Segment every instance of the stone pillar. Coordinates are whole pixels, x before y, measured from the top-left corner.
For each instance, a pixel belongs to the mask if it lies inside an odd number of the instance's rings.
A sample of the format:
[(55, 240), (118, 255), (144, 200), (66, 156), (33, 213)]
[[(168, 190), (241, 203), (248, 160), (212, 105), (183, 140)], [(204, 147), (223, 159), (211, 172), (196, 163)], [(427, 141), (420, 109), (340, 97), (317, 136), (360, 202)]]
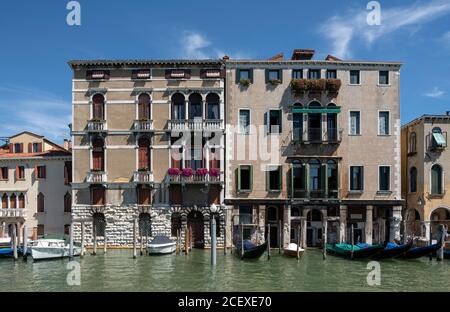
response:
[(371, 244), (373, 243), (373, 239), (372, 235), (373, 231), (373, 206), (370, 206), (370, 205), (366, 207), (366, 213), (365, 232), (365, 241), (367, 244)]
[(266, 214), (266, 206), (264, 205), (259, 205), (258, 208), (258, 215), (257, 222), (254, 223), (258, 225), (259, 234), (259, 238), (260, 242), (266, 241), (265, 240), (265, 234)]
[(402, 216), (401, 214), (402, 210), (402, 206), (394, 206), (392, 212), (392, 216), (390, 219), (390, 226), (389, 239), (391, 243), (395, 240), (400, 241), (401, 237), (400, 236), (400, 225), (402, 220)]
[(233, 214), (233, 206), (226, 206), (225, 209), (225, 214), (226, 222), (225, 220), (226, 234), (226, 242), (227, 248), (231, 248), (233, 244), (233, 222), (232, 218)]
[(283, 214), (283, 224), (284, 222), (283, 231), (283, 247), (287, 247), (287, 246), (290, 242), (291, 222), (291, 205), (287, 205), (284, 207)]
[(306, 217), (301, 217), (301, 242), (302, 248), (306, 248), (307, 240), (307, 222)]
[(341, 243), (343, 243), (347, 241), (346, 233), (347, 227), (347, 206), (345, 205), (341, 205), (340, 207), (339, 232), (339, 240), (337, 240)]
[(430, 231), (431, 221), (423, 221), (422, 224), (422, 231), (425, 233), (422, 233), (422, 237), (425, 237), (427, 241), (427, 244), (430, 240)]
[(326, 113), (322, 113), (321, 118), (321, 136), (322, 140), (328, 140), (327, 135), (327, 115)]
[(5, 237), (6, 233), (6, 224), (4, 220), (2, 223), (1, 237), (3, 237), (1, 238)]
[(307, 141), (309, 140), (308, 131), (308, 114), (303, 114), (302, 131), (303, 131), (302, 136), (303, 141)]

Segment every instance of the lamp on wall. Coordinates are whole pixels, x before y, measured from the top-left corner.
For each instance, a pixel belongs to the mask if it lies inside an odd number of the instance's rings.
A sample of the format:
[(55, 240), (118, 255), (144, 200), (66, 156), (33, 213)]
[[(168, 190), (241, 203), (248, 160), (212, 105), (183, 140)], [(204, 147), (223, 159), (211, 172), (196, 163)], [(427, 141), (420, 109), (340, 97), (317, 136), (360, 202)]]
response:
[(417, 204), (420, 206), (423, 205), (423, 200), (421, 196), (419, 196), (417, 200)]

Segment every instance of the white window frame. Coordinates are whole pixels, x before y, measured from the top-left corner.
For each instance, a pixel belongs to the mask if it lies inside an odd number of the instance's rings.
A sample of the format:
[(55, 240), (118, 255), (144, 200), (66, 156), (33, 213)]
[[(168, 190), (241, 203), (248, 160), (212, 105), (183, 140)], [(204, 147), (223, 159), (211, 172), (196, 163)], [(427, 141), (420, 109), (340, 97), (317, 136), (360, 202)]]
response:
[[(283, 125), (282, 116), (282, 109), (278, 108), (269, 108), (268, 112), (267, 110), (266, 123), (267, 127), (266, 132), (267, 135), (281, 135), (282, 133), (282, 123)], [(270, 119), (270, 112), (272, 111), (278, 111), (280, 114), (280, 119), (279, 132), (275, 133), (273, 133), (271, 132)], [(281, 128), (281, 132), (280, 130)]]
[[(377, 192), (392, 192), (392, 170), (391, 165), (380, 165), (378, 166), (378, 170), (377, 177), (378, 175), (378, 180), (377, 185), (378, 183)], [(380, 168), (382, 167), (389, 167), (389, 190), (381, 190), (380, 187)]]
[[(238, 134), (243, 135), (250, 135), (251, 133), (251, 119), (252, 121), (251, 115), (252, 117), (251, 109), (249, 108), (239, 108), (238, 113), (238, 123), (237, 121), (238, 127)], [(240, 112), (245, 110), (248, 111), (249, 111), (249, 126), (248, 133), (245, 133), (241, 132), (240, 117)]]
[[(348, 85), (353, 86), (361, 86), (362, 84), (362, 71), (358, 69), (350, 69), (348, 72)], [(358, 71), (359, 73), (359, 82), (360, 83), (356, 84), (351, 83), (351, 72), (353, 71)]]
[[(363, 165), (361, 164), (350, 164), (348, 168), (348, 178), (349, 176), (348, 182), (349, 180), (348, 187), (348, 191), (352, 193), (357, 193), (364, 192), (365, 186), (365, 179), (364, 170), (365, 170)], [(362, 167), (363, 169), (363, 179), (362, 183), (363, 187), (362, 190), (352, 190), (351, 187), (351, 180), (352, 178), (351, 173), (351, 168), (354, 167)]]
[[(391, 114), (390, 110), (378, 110), (378, 117), (377, 130), (378, 136), (391, 136)], [(388, 129), (387, 134), (381, 134), (380, 131), (380, 113), (382, 113), (383, 112), (387, 112), (388, 114)]]
[[(378, 78), (377, 85), (381, 87), (390, 87), (391, 85), (391, 71), (389, 70), (379, 70), (378, 73)], [(380, 75), (382, 71), (387, 71), (388, 73), (388, 84), (380, 84)]]
[[(348, 117), (349, 115), (348, 127), (349, 127), (348, 131), (348, 135), (351, 136), (361, 136), (362, 134), (362, 124), (361, 119), (362, 121), (362, 116), (361, 110), (349, 110)], [(352, 134), (351, 131), (351, 113), (353, 112), (358, 112), (359, 114), (359, 133), (357, 134)]]

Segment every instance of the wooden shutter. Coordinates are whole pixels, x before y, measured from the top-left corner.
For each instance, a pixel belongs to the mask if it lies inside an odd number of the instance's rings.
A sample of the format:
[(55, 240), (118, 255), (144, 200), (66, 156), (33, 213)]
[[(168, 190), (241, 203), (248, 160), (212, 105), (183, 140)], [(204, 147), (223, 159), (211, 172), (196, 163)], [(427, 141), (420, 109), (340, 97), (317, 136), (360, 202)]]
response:
[(364, 167), (361, 166), (360, 168), (361, 170), (361, 190), (364, 190)]
[(33, 147), (32, 149), (33, 145), (32, 143), (28, 143), (28, 153), (32, 153), (33, 151)]
[(15, 175), (15, 179), (17, 180), (21, 179), (20, 174), (19, 166), (16, 166)]
[(46, 177), (46, 166), (42, 166), (42, 178), (45, 179)]
[(235, 80), (236, 84), (238, 84), (240, 83), (240, 69), (236, 69), (236, 82)]
[(251, 83), (253, 83), (253, 69), (249, 69), (249, 78)]
[(250, 181), (249, 186), (250, 184), (249, 190), (252, 191), (253, 189), (253, 166), (250, 165), (249, 168), (249, 181), (250, 179), (249, 183)]
[(34, 174), (36, 179), (40, 178), (39, 177), (39, 170), (37, 164), (34, 169)]
[(42, 142), (39, 142), (38, 145), (38, 151), (40, 154), (43, 150), (43, 146)]
[(14, 147), (12, 143), (8, 144), (9, 153), (14, 153)]
[(103, 150), (101, 151), (94, 151), (92, 152), (93, 160), (93, 169), (99, 171), (103, 171), (104, 169), (104, 152)]
[(138, 204), (141, 205), (150, 205), (151, 203), (151, 189), (149, 188), (140, 187), (139, 189), (138, 187)]
[(22, 143), (20, 143), (20, 153), (23, 153), (24, 151), (24, 144)]
[(149, 153), (150, 151), (148, 147), (149, 146), (140, 146), (138, 150), (138, 162), (139, 160), (138, 168), (141, 169), (148, 169), (149, 171), (150, 165), (149, 167), (150, 161)]
[(44, 202), (44, 195), (41, 193), (39, 193), (37, 197), (37, 212), (43, 212), (45, 211)]
[(18, 207), (23, 209), (24, 207), (25, 209), (25, 198), (23, 194), (20, 194), (19, 196), (19, 200)]
[(278, 166), (279, 176), (279, 189), (281, 192), (282, 188), (283, 174), (282, 166)]
[(216, 204), (216, 205), (220, 204), (220, 194), (221, 190), (219, 186), (212, 186), (210, 187), (209, 196), (209, 204)]
[(269, 83), (269, 74), (270, 70), (268, 69), (266, 69), (265, 72), (265, 82), (266, 84)]
[(241, 181), (240, 166), (237, 166), (239, 167), (235, 169), (236, 184), (236, 188), (237, 192), (240, 192), (241, 190)]

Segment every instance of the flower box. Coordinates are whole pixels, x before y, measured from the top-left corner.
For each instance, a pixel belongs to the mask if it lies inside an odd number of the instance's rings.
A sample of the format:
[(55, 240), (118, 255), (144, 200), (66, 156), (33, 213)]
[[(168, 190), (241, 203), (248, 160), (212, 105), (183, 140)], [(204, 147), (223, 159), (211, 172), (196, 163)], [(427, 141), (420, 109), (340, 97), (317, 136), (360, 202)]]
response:
[(340, 90), (341, 84), (341, 80), (339, 79), (327, 79), (326, 82), (326, 90), (330, 92), (337, 92)]
[(179, 176), (181, 173), (180, 169), (176, 168), (169, 168), (168, 171), (169, 176)]
[(305, 79), (292, 79), (290, 85), (292, 89), (296, 94), (300, 94), (306, 91), (307, 89), (307, 85), (306, 87), (307, 80)]
[(241, 79), (239, 82), (239, 83), (241, 86), (245, 86), (246, 87), (250, 85), (251, 83), (250, 79)]
[(220, 176), (220, 169), (216, 168), (211, 168), (209, 172), (209, 175), (213, 177), (217, 177), (216, 178)]
[(197, 176), (205, 176), (209, 173), (208, 170), (209, 169), (203, 168), (198, 168), (196, 171)]
[(189, 177), (193, 176), (194, 172), (192, 168), (184, 168), (183, 170), (182, 168), (182, 173), (181, 173), (183, 177)]

